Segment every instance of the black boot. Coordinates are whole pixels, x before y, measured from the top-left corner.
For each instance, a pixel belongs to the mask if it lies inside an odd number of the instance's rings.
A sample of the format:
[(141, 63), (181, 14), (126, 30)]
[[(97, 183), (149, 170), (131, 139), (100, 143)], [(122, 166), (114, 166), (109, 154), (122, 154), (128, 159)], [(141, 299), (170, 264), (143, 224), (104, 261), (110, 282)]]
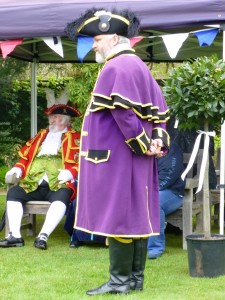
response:
[(132, 272), (130, 280), (130, 289), (133, 290), (143, 290), (144, 274), (145, 265), (146, 261), (147, 251), (147, 239), (146, 239), (140, 238), (142, 239), (134, 240), (134, 254), (133, 263)]
[(122, 243), (117, 240), (113, 238), (108, 238), (109, 242), (110, 267), (110, 280), (104, 284), (97, 288), (87, 291), (87, 295), (93, 295), (111, 293), (122, 293), (127, 294), (130, 290), (130, 285), (129, 285), (132, 268), (133, 254), (134, 250), (134, 246), (133, 242), (129, 243)]

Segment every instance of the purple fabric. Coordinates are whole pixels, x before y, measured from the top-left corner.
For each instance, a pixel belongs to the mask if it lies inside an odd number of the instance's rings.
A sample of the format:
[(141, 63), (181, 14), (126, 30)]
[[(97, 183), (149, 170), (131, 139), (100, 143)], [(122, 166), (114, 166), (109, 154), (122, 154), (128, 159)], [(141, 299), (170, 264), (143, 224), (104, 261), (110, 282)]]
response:
[(167, 110), (167, 106), (164, 98), (160, 89), (158, 85), (152, 76), (149, 76), (149, 70), (147, 66), (143, 63), (139, 57), (133, 54), (128, 54), (126, 55), (121, 55), (116, 57), (112, 60), (109, 60), (105, 65), (101, 73), (98, 78), (98, 83), (95, 88), (93, 92), (93, 96), (99, 96), (108, 99), (109, 106), (113, 96), (120, 96), (128, 102), (129, 107), (136, 106), (154, 106), (159, 113), (163, 113)]
[(197, 0), (193, 1), (187, 0), (173, 0), (167, 1), (145, 0), (114, 0), (100, 1), (98, 5), (95, 1), (84, 1), (38, 0), (6, 0), (0, 1), (0, 38), (12, 39), (21, 38), (51, 36), (64, 36), (64, 29), (66, 24), (74, 20), (91, 7), (97, 7), (109, 9), (113, 7), (120, 9), (126, 9), (129, 4), (129, 9), (134, 11), (141, 21), (142, 29), (164, 29), (189, 27), (193, 29), (193, 26), (199, 25), (224, 23), (225, 17), (224, 13), (225, 9), (225, 0)]
[[(94, 112), (87, 110), (83, 125), (80, 155), (80, 170), (78, 182), (78, 189), (77, 208), (75, 224), (75, 228), (89, 232), (102, 235), (113, 236), (135, 237), (146, 236), (159, 232), (159, 215), (158, 182), (156, 159), (153, 157), (135, 155), (125, 142), (126, 139), (138, 136), (144, 128), (147, 133), (151, 136), (152, 129), (156, 126), (165, 128), (165, 124), (154, 124), (145, 120), (138, 118), (132, 110), (118, 107), (112, 110), (108, 109), (104, 109)], [(143, 75), (148, 77), (141, 85), (141, 94), (154, 96), (154, 92), (149, 92), (150, 89), (157, 92), (157, 96), (154, 101), (156, 106), (158, 98), (159, 100), (159, 110), (162, 111), (167, 107), (162, 96), (159, 98), (159, 88), (149, 72), (145, 71)], [(88, 161), (85, 155), (89, 149), (96, 150), (110, 150), (110, 155), (107, 161), (99, 163)], [(133, 87), (137, 86), (136, 82), (131, 82), (129, 86), (129, 91), (124, 88), (125, 78), (117, 86), (117, 90), (119, 94), (125, 97), (129, 95), (131, 101), (134, 101), (132, 95)], [(122, 71), (118, 65), (118, 58), (114, 58), (105, 67), (103, 72), (107, 71), (107, 66), (114, 67), (114, 73)], [(133, 77), (138, 80), (138, 75), (142, 76), (144, 62), (140, 62), (135, 66), (137, 74)], [(104, 84), (113, 87), (111, 80), (106, 77)], [(95, 92), (100, 90), (104, 86), (101, 78), (101, 88), (97, 83)], [(125, 65), (122, 61), (125, 56), (121, 56), (119, 63)], [(150, 98), (145, 100), (143, 104), (154, 100)], [(131, 60), (135, 65), (137, 61), (136, 57)], [(142, 99), (136, 97), (135, 101), (141, 101)], [(139, 94), (134, 91), (134, 95)]]

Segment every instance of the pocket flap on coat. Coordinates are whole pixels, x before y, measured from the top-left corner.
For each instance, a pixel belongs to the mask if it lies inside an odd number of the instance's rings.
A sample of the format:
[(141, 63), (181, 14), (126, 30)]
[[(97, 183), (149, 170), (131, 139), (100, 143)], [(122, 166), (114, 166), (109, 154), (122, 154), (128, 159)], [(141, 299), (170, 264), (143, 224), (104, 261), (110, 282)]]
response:
[(97, 164), (97, 163), (101, 163), (107, 161), (108, 161), (110, 154), (110, 150), (88, 150), (87, 155), (85, 158), (87, 160)]

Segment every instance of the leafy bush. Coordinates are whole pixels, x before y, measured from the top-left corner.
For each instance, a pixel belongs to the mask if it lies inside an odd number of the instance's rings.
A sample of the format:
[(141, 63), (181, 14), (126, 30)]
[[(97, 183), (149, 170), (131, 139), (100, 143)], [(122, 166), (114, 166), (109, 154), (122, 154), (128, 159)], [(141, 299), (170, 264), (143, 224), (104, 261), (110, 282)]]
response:
[[(220, 125), (224, 121), (225, 115), (225, 62), (219, 59), (214, 55), (210, 57), (200, 57), (195, 60), (196, 61), (183, 63), (179, 68), (174, 69), (165, 82), (163, 89), (167, 102), (177, 119), (182, 121), (180, 128), (188, 129), (189, 128), (194, 128), (199, 129), (201, 124), (204, 124), (204, 131), (209, 132), (209, 123), (213, 126)], [(205, 238), (210, 239), (211, 237), (210, 201), (208, 172), (209, 168), (209, 163), (207, 158), (202, 194), (204, 211), (203, 218), (203, 230)]]
[(5, 175), (8, 170), (8, 167), (4, 165), (1, 165), (0, 168), (0, 188), (5, 186)]
[(219, 59), (214, 55), (210, 57), (200, 57), (192, 62), (185, 62), (171, 72), (169, 76), (164, 82), (163, 92), (169, 106), (174, 115), (182, 122), (180, 128), (195, 128), (199, 129), (199, 124), (203, 124), (207, 120), (209, 124), (220, 125), (223, 121), (225, 117), (225, 62)]

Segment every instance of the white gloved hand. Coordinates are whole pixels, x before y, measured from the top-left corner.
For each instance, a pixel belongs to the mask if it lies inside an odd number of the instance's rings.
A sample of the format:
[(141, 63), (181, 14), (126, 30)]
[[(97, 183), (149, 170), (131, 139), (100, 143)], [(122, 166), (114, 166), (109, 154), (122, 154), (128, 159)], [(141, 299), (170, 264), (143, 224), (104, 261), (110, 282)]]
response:
[(64, 183), (68, 181), (71, 181), (71, 183), (74, 179), (72, 173), (68, 170), (64, 170), (58, 169), (60, 173), (59, 172), (58, 179), (60, 184)]
[(11, 175), (16, 174), (16, 178), (20, 178), (22, 175), (22, 170), (21, 169), (17, 167), (13, 167), (12, 169), (7, 172), (5, 176), (6, 176), (6, 177)]

